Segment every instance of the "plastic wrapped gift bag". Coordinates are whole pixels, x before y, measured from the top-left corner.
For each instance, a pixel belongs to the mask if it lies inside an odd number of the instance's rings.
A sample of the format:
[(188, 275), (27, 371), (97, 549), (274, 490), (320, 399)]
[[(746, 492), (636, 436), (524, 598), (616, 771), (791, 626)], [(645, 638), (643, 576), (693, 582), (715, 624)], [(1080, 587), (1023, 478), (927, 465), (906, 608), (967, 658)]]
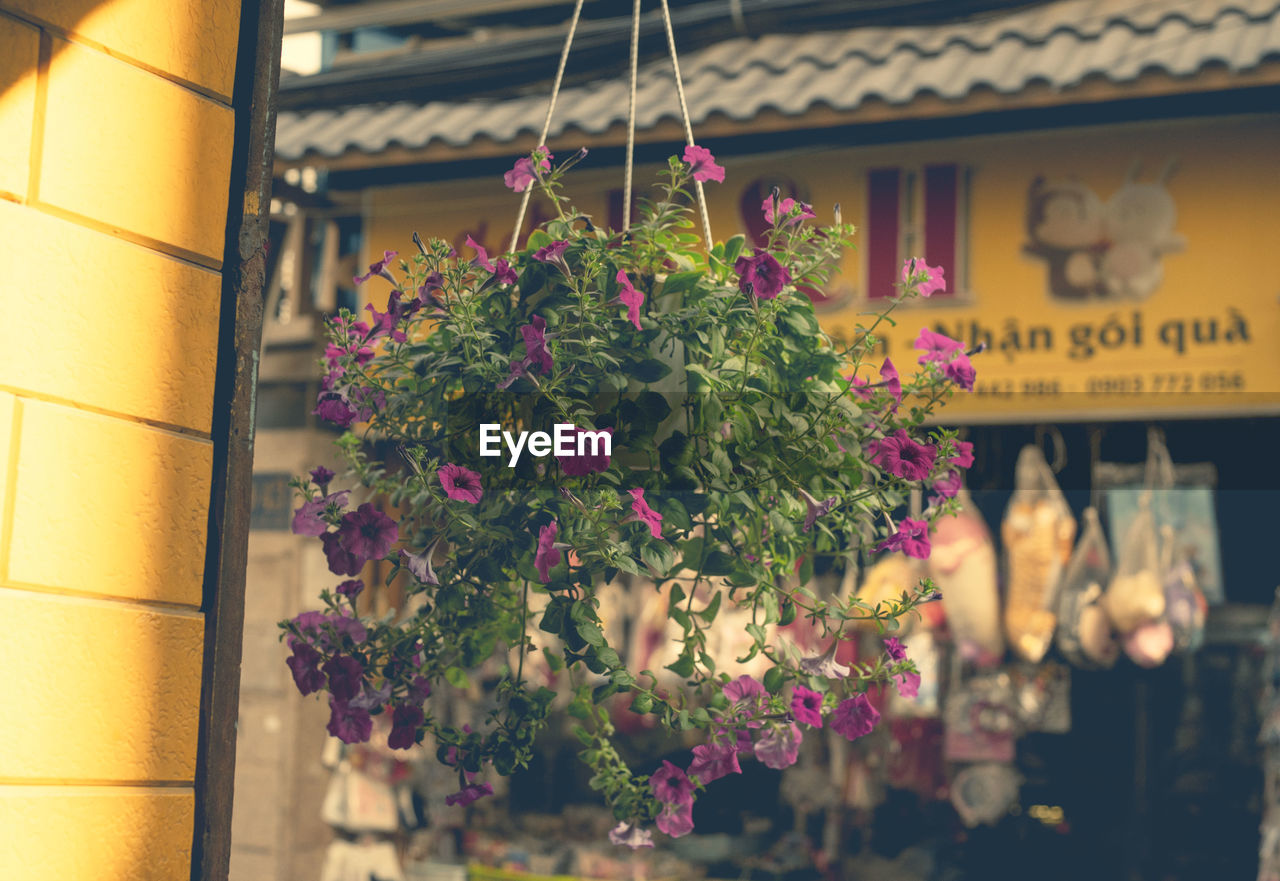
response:
[(1101, 601), (1111, 576), (1111, 559), (1096, 509), (1090, 507), (1084, 511), (1084, 526), (1081, 537), (1065, 569), (1059, 591), (1057, 646), (1069, 663), (1083, 669), (1105, 669), (1113, 666), (1119, 654), (1119, 647), (1115, 640), (1110, 621)]

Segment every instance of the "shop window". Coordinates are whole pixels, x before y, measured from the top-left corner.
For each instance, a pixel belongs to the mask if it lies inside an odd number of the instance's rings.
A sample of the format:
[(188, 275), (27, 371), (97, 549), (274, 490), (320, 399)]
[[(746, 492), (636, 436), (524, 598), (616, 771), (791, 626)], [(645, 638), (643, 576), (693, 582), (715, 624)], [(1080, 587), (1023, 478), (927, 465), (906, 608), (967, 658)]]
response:
[(948, 281), (946, 293), (936, 293), (933, 298), (953, 296), (967, 288), (965, 241), (969, 171), (955, 164), (931, 164), (920, 167), (875, 168), (867, 171), (866, 262), (866, 288), (868, 299), (893, 297), (903, 261), (912, 256), (924, 257), (931, 265), (944, 267)]

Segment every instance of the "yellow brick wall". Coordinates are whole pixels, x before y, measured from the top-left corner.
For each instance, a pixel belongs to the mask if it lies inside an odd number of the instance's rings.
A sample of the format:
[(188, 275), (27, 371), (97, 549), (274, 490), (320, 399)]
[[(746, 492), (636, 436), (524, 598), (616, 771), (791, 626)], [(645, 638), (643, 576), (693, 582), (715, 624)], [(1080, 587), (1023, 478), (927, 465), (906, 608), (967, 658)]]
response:
[(10, 881), (186, 881), (190, 876), (197, 736), (204, 624), (200, 606), (212, 464), (211, 425), (223, 243), (233, 131), (231, 100), (241, 0), (0, 0), (0, 413), (0, 707), (0, 878)]

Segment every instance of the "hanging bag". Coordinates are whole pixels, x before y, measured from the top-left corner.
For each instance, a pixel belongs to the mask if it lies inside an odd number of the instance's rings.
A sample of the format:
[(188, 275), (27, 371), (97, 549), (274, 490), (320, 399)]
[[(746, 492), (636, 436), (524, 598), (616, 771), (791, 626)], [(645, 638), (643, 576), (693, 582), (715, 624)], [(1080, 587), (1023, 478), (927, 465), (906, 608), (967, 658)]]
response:
[(1084, 513), (1084, 526), (1081, 537), (1064, 571), (1059, 590), (1057, 646), (1064, 657), (1073, 665), (1082, 669), (1106, 669), (1114, 664), (1119, 654), (1119, 647), (1113, 635), (1111, 623), (1101, 601), (1111, 576), (1111, 558), (1096, 509), (1090, 506)]
[(965, 489), (961, 488), (957, 497), (962, 509), (957, 515), (940, 518), (934, 528), (931, 553), (928, 562), (928, 573), (942, 594), (947, 623), (962, 657), (981, 666), (997, 665), (1004, 652), (1004, 642), (1000, 624), (996, 553), (988, 527)]
[(1128, 526), (1118, 555), (1116, 571), (1111, 580), (1104, 601), (1109, 618), (1117, 632), (1128, 635), (1145, 625), (1161, 620), (1165, 609), (1165, 599), (1158, 568), (1158, 545), (1151, 506), (1151, 492), (1140, 495), (1137, 513)]
[(1056, 625), (1057, 589), (1075, 537), (1076, 524), (1052, 471), (1038, 445), (1028, 445), (1019, 454), (1015, 471), (1015, 490), (1004, 517), (1001, 532), (1005, 551), (1007, 598), (1004, 619), (1006, 635), (1013, 651), (1022, 659), (1035, 663), (1042, 659), (1050, 646)]
[(1180, 541), (1180, 536), (1172, 526), (1166, 525), (1161, 529), (1163, 545), (1164, 565), (1165, 617), (1172, 631), (1173, 652), (1179, 654), (1195, 651), (1203, 643), (1205, 622), (1208, 606), (1189, 558), (1189, 551)]

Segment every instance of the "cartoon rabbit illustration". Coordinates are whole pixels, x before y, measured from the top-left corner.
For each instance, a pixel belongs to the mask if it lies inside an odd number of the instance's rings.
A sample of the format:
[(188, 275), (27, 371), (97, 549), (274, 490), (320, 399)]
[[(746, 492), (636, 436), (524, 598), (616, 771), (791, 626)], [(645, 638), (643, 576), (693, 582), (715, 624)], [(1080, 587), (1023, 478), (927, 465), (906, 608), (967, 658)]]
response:
[(1102, 283), (1109, 297), (1126, 299), (1144, 299), (1153, 293), (1163, 278), (1162, 255), (1185, 249), (1185, 238), (1173, 230), (1176, 224), (1176, 206), (1166, 186), (1176, 167), (1176, 161), (1171, 159), (1155, 182), (1141, 183), (1136, 181), (1141, 166), (1135, 162), (1123, 185), (1106, 203), (1104, 227), (1108, 246), (1102, 258), (1100, 269)]
[(1078, 179), (1050, 181), (1041, 176), (1033, 181), (1028, 196), (1026, 227), (1030, 242), (1023, 247), (1025, 251), (1046, 260), (1049, 270), (1049, 286), (1052, 297), (1068, 300), (1086, 300), (1103, 296), (1099, 265), (1104, 245), (1105, 208), (1098, 196)]

